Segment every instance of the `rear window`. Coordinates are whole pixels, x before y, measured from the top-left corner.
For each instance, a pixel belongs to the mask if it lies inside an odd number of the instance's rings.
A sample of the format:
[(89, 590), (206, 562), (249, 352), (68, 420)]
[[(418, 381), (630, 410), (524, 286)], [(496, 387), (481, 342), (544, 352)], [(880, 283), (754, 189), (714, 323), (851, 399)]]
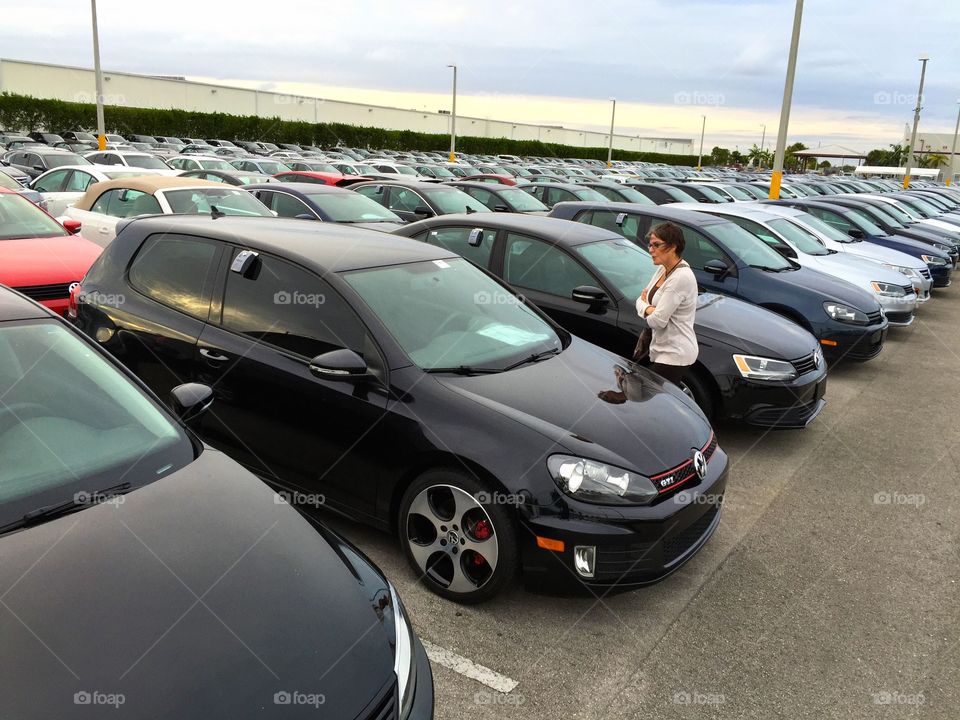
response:
[(0, 240), (6, 240), (22, 238), (54, 237), (67, 235), (66, 231), (54, 220), (27, 199), (18, 194), (0, 193)]

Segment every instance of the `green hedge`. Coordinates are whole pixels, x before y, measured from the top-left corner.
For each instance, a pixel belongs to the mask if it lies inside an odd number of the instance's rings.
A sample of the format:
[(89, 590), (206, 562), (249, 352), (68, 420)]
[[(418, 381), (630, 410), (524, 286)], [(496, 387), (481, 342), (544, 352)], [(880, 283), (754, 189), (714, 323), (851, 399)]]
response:
[[(351, 147), (400, 150), (439, 150), (449, 146), (449, 135), (351, 125), (342, 123), (311, 123), (262, 117), (123, 106), (108, 106), (105, 110), (106, 132), (124, 135), (131, 133), (206, 138), (253, 139), (265, 142), (307, 144), (328, 147), (340, 144)], [(96, 110), (94, 104), (45, 99), (0, 92), (0, 126), (8, 130), (30, 131), (36, 129), (56, 132), (96, 128)], [(457, 149), (462, 152), (484, 154), (507, 154), (606, 160), (608, 149), (599, 147), (579, 147), (531, 141), (463, 136), (457, 138)], [(696, 156), (614, 150), (614, 159), (637, 160), (689, 166), (696, 166)]]

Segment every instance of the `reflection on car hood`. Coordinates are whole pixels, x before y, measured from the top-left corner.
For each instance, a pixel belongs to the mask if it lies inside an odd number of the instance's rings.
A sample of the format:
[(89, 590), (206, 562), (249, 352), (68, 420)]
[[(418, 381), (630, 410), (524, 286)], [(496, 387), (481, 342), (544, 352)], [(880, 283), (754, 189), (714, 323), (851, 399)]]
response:
[(744, 353), (777, 359), (798, 359), (810, 354), (818, 347), (817, 341), (809, 332), (792, 321), (764, 308), (732, 297), (705, 292), (700, 294), (695, 317), (695, 325), (698, 341), (701, 345), (710, 342), (724, 343), (734, 349)]
[(793, 286), (805, 293), (812, 291), (822, 295), (825, 302), (831, 300), (849, 305), (866, 313), (873, 313), (880, 309), (879, 303), (872, 294), (847, 282), (810, 268), (802, 267), (796, 270), (770, 274), (785, 283)]
[(272, 490), (223, 455), (208, 449), (190, 466), (122, 497), (122, 504), (102, 504), (0, 538), (0, 586), (8, 590), (3, 600), (13, 612), (0, 612), (0, 674), (5, 688), (6, 717), (71, 717), (75, 692), (122, 693), (132, 715), (183, 719), (251, 717), (288, 718), (290, 707), (273, 703), (278, 691), (324, 694), (322, 717), (354, 718), (377, 691), (394, 678), (392, 652), (371, 606), (371, 588), (363, 588), (336, 551), (298, 512), (283, 502), (275, 503)]
[[(503, 373), (464, 377), (437, 376), (444, 385), (543, 433), (567, 450), (648, 474), (655, 474), (690, 459), (692, 448), (705, 446), (711, 434), (711, 427), (697, 407), (677, 389), (657, 376), (583, 340), (574, 337), (569, 347), (559, 355)], [(624, 388), (627, 401), (616, 405), (598, 398), (602, 391), (618, 391)], [(624, 369), (634, 368), (632, 375), (618, 382), (617, 367)]]

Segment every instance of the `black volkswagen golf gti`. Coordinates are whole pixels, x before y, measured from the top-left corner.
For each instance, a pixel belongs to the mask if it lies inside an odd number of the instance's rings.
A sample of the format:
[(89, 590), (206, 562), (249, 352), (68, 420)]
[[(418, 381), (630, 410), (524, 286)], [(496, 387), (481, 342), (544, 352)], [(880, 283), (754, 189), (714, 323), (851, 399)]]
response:
[(278, 219), (168, 216), (130, 220), (74, 291), (76, 323), (161, 394), (186, 380), (208, 384), (216, 393), (216, 407), (203, 417), (200, 434), (276, 486), (292, 492), (323, 494), (327, 508), (396, 533), (414, 569), (432, 591), (458, 602), (478, 602), (498, 592), (521, 567), (527, 583), (626, 587), (658, 581), (680, 566), (706, 542), (719, 522), (728, 462), (701, 410), (676, 387), (602, 349), (568, 334), (501, 282), (450, 251), (376, 232)]

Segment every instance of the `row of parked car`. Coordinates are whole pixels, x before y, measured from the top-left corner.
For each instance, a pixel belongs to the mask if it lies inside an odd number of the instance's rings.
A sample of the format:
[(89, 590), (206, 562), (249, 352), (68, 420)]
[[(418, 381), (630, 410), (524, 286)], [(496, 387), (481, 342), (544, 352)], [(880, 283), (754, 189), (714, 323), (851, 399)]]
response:
[[(28, 190), (0, 189), (0, 282), (13, 288), (0, 293), (0, 457), (0, 547), (10, 585), (73, 524), (84, 542), (65, 546), (59, 563), (72, 569), (55, 596), (27, 583), (38, 616), (55, 617), (74, 598), (113, 618), (135, 606), (159, 617), (181, 587), (145, 572), (134, 533), (141, 528), (160, 557), (176, 558), (176, 575), (212, 584), (237, 557), (237, 543), (259, 549), (210, 601), (257, 642), (248, 668), (233, 674), (238, 710), (263, 689), (263, 663), (297, 688), (313, 687), (333, 658), (348, 658), (319, 688), (335, 717), (429, 717), (433, 701), (429, 665), (393, 587), (355, 548), (323, 526), (312, 509), (321, 506), (396, 535), (418, 579), (434, 593), (463, 604), (490, 599), (517, 577), (536, 589), (625, 589), (659, 581), (696, 554), (719, 525), (729, 465), (711, 423), (733, 421), (774, 428), (803, 428), (824, 408), (829, 363), (877, 357), (892, 326), (907, 325), (950, 279), (957, 260), (960, 193), (937, 185), (900, 192), (888, 184), (794, 176), (785, 184), (798, 196), (767, 203), (745, 188), (758, 180), (716, 170), (679, 180), (640, 166), (602, 169), (587, 163), (508, 160), (532, 175), (480, 171), (473, 181), (426, 178), (407, 157), (381, 161), (415, 171), (351, 174), (293, 166), (313, 161), (303, 151), (262, 182), (230, 182), (269, 156), (244, 148), (218, 182), (164, 162), (164, 169), (105, 162), (112, 150), (38, 172)], [(664, 220), (680, 225), (701, 290), (696, 325), (701, 354), (679, 388), (627, 360), (644, 325), (633, 304), (655, 270), (645, 246), (647, 231)], [(138, 690), (175, 714), (184, 695), (150, 690), (151, 668), (177, 667), (176, 687), (192, 687), (191, 699), (222, 709), (224, 689), (195, 685), (197, 665), (237, 664), (230, 633), (209, 637), (193, 625), (145, 661)], [(103, 667), (133, 662), (152, 640), (144, 633), (110, 645), (71, 623), (71, 643), (108, 646)], [(262, 607), (284, 607), (283, 627), (253, 621)], [(39, 659), (18, 666), (18, 683), (40, 682)], [(4, 615), (16, 637), (13, 648), (29, 647), (32, 637)], [(506, 169), (471, 158), (471, 170)], [(225, 155), (185, 153), (181, 158), (222, 160)], [(573, 181), (563, 170), (596, 170)], [(684, 194), (646, 195), (647, 186)]]

